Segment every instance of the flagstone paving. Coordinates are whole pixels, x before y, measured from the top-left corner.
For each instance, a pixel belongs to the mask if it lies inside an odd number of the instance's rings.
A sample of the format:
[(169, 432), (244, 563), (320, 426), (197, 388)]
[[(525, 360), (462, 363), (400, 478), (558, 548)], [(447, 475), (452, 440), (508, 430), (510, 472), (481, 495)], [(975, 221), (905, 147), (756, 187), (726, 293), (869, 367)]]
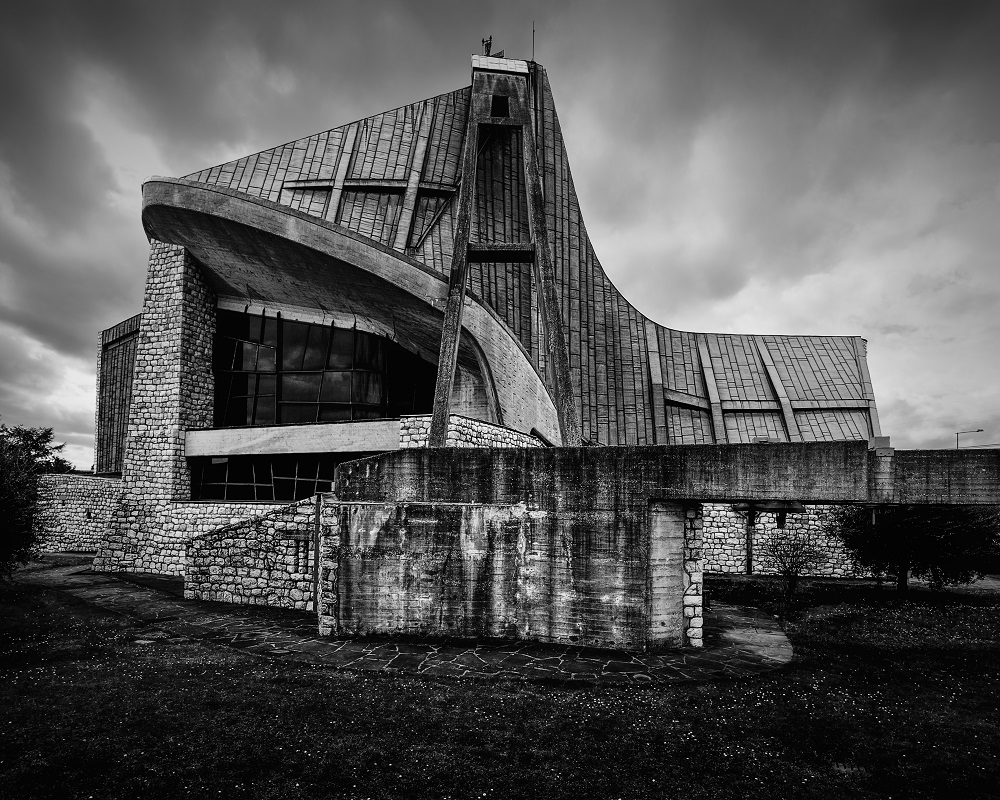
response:
[(153, 646), (169, 646), (170, 639), (199, 639), (269, 657), (329, 666), (338, 669), (395, 671), (432, 676), (551, 681), (575, 684), (654, 684), (711, 680), (756, 674), (779, 668), (792, 660), (792, 646), (773, 618), (756, 610), (714, 603), (705, 612), (705, 646), (650, 653), (633, 653), (587, 648), (512, 642), (474, 642), (453, 639), (421, 640), (383, 637), (342, 639), (318, 636), (315, 618), (311, 613), (183, 599), (181, 579), (159, 576), (93, 572), (86, 555), (50, 554), (16, 574), (21, 582), (52, 588), (98, 608), (137, 619), (146, 625), (135, 641)]

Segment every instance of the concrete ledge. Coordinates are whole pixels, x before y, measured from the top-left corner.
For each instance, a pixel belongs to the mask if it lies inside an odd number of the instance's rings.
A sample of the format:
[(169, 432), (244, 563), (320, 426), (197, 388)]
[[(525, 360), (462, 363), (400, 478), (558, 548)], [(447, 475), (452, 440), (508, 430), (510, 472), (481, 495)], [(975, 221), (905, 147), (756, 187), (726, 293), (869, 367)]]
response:
[(400, 447), (400, 419), (384, 419), (354, 422), (285, 426), (199, 430), (187, 431), (184, 456), (189, 457), (271, 454), (391, 451)]

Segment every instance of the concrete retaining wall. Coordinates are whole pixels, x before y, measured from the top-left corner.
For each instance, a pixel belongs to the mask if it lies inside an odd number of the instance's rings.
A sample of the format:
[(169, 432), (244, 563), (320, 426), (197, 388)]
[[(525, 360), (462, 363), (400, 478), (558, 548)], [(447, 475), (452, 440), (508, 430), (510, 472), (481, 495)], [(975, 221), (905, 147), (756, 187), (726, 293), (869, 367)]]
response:
[[(700, 629), (701, 585), (701, 523), (696, 504), (650, 498), (652, 488), (663, 483), (644, 479), (643, 449), (612, 448), (449, 450), (405, 450), (386, 456), (347, 463), (338, 467), (336, 489), (339, 503), (360, 509), (323, 535), (337, 539), (324, 544), (320, 587), (340, 597), (336, 609), (326, 597), (321, 610), (331, 631), (351, 621), (342, 604), (355, 590), (341, 581), (339, 569), (351, 580), (400, 597), (402, 613), (372, 606), (364, 614), (386, 630), (400, 623), (427, 627), (415, 610), (430, 600), (399, 593), (398, 586), (413, 585), (404, 565), (380, 573), (381, 568), (352, 562), (368, 554), (390, 553), (392, 559), (412, 560), (407, 537), (424, 525), (442, 537), (421, 533), (421, 540), (452, 548), (447, 564), (463, 559), (460, 542), (467, 539), (490, 575), (500, 576), (484, 581), (472, 567), (465, 568), (495, 595), (518, 587), (520, 607), (499, 617), (504, 624), (490, 628), (543, 641), (641, 649), (701, 641), (685, 632)], [(477, 617), (460, 604), (450, 611), (451, 625), (467, 625)], [(411, 525), (400, 509), (423, 506), (430, 521)], [(482, 508), (482, 519), (446, 511), (465, 505)], [(444, 581), (437, 570), (429, 573), (432, 579)], [(508, 553), (512, 548), (520, 554), (521, 562)], [(431, 557), (445, 563), (445, 552)], [(359, 510), (372, 504), (381, 511)], [(429, 553), (423, 543), (416, 552)]]
[(647, 527), (640, 546), (600, 547), (595, 540), (608, 534), (603, 518), (595, 519), (586, 512), (555, 508), (531, 509), (525, 504), (505, 505), (439, 503), (358, 503), (327, 504), (323, 513), (320, 565), (320, 633), (337, 635), (394, 634), (500, 638), (637, 650), (701, 643), (701, 566), (684, 556), (697, 554), (698, 515), (675, 504), (658, 504), (655, 546), (650, 546)]

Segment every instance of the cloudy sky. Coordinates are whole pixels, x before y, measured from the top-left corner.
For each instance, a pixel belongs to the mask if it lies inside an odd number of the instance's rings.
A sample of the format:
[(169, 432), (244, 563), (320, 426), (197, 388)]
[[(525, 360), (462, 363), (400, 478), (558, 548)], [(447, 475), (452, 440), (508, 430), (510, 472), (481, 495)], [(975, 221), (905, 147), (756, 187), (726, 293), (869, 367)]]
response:
[(535, 20), (535, 58), (548, 69), (589, 231), (606, 271), (638, 309), (670, 327), (708, 332), (864, 335), (883, 428), (897, 447), (954, 447), (956, 430), (986, 429), (962, 438), (963, 446), (1000, 441), (1000, 2), (674, 0), (651, 2), (207, 2), (33, 2), (6, 9), (0, 40), (0, 421), (53, 427), (78, 468), (92, 463), (96, 340), (98, 331), (140, 311), (147, 245), (140, 225), (140, 183), (148, 175), (177, 176), (469, 84), (471, 55), (487, 35), (511, 57), (530, 58)]

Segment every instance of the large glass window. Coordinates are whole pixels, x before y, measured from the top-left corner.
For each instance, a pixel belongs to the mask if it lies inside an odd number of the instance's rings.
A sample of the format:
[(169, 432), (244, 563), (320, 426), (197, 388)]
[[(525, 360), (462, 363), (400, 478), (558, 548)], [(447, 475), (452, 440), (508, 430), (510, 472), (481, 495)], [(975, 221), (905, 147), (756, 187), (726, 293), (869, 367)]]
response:
[(214, 370), (216, 381), (215, 424), (220, 427), (332, 422), (396, 417), (406, 414), (431, 413), (437, 368), (386, 338), (366, 332), (230, 311), (218, 310), (214, 352)]
[(205, 457), (190, 459), (192, 482), (192, 499), (198, 500), (291, 502), (331, 490), (335, 467), (341, 462), (366, 456), (372, 453), (343, 453), (339, 454), (295, 454), (221, 457), (217, 458)]

